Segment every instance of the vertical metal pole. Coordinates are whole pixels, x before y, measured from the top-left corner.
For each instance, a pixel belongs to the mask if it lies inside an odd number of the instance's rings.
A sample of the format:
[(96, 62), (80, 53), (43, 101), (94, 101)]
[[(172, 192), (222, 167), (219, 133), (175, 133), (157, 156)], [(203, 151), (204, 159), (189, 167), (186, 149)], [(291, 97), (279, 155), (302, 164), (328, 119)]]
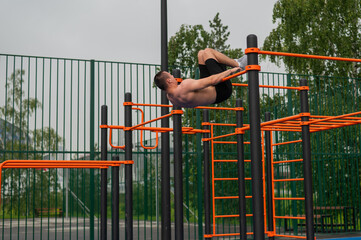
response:
[[(198, 204), (197, 203), (198, 211), (198, 237), (199, 239), (203, 239), (203, 198), (202, 192), (203, 194), (202, 171), (202, 135), (199, 133), (196, 134), (197, 150), (197, 190), (198, 196), (197, 200)], [(201, 124), (200, 109), (196, 109), (196, 127), (197, 129), (201, 129)], [(196, 75), (195, 79), (199, 79), (199, 69), (196, 69)]]
[[(170, 140), (169, 136), (169, 132), (161, 133), (161, 193), (161, 206), (162, 204), (161, 213), (161, 239), (166, 240), (171, 240), (171, 222), (170, 189), (170, 149), (169, 144)], [(168, 71), (168, 46), (167, 23), (167, 0), (161, 0), (161, 70)], [(166, 94), (163, 90), (161, 96), (161, 104), (169, 104)], [(161, 120), (161, 127), (168, 128), (169, 126), (169, 118), (165, 118)], [(169, 113), (169, 108), (163, 107), (161, 109), (161, 115), (165, 115)]]
[[(274, 227), (273, 220), (273, 202), (272, 181), (272, 167), (271, 144), (271, 131), (265, 131), (265, 135), (266, 153), (266, 158), (267, 178), (266, 176), (267, 182), (267, 208), (268, 206), (267, 213), (267, 221), (268, 231), (273, 231)], [(265, 116), (265, 120), (266, 122), (271, 120), (271, 113), (266, 111)], [(269, 237), (270, 240), (274, 240), (274, 237)]]
[[(175, 215), (175, 239), (184, 240), (183, 211), (183, 185), (182, 180), (183, 182), (182, 163), (182, 124), (181, 120), (182, 114), (173, 114), (173, 120), (174, 154), (174, 189), (175, 189), (174, 193)], [(172, 73), (174, 77), (179, 78), (181, 77), (181, 73), (179, 69), (174, 69)], [(181, 108), (174, 106), (172, 110), (181, 110)]]
[[(92, 161), (95, 157), (95, 140), (94, 136), (95, 132), (95, 125), (94, 121), (95, 117), (95, 61), (91, 59), (90, 64), (90, 117), (90, 144), (90, 158)], [(90, 230), (89, 236), (90, 240), (94, 240), (94, 220), (95, 211), (94, 213), (95, 201), (95, 195), (94, 191), (95, 187), (94, 180), (94, 169), (90, 169), (90, 181), (89, 185), (90, 189), (89, 188), (90, 198), (90, 207), (89, 232)], [(69, 174), (69, 171), (67, 171), (67, 174)]]
[[(114, 240), (118, 240), (119, 238), (119, 166), (116, 166), (112, 167), (112, 216), (112, 239)], [(119, 156), (114, 156), (113, 155), (112, 160), (117, 161), (119, 161)]]
[[(311, 153), (310, 134), (310, 130), (309, 125), (302, 125), (302, 136), (303, 158), (304, 182), (305, 202), (306, 224), (306, 232), (307, 230), (306, 236), (308, 240), (313, 240), (314, 238), (313, 210), (313, 201), (312, 178), (312, 172)], [(308, 96), (308, 90), (301, 90), (300, 93), (301, 113), (309, 113)], [(307, 86), (307, 79), (300, 79), (300, 86)], [(302, 122), (309, 122), (309, 116), (304, 116), (301, 118)]]
[[(287, 92), (287, 108), (288, 116), (292, 116), (293, 114), (293, 108), (292, 91), (294, 90), (288, 89)], [(291, 183), (290, 181), (291, 187), (291, 197), (295, 197), (297, 196), (297, 192), (296, 183), (297, 182), (293, 181)], [(293, 218), (292, 223), (292, 227), (294, 235), (298, 235), (298, 220)], [(297, 201), (291, 201), (292, 207), (292, 214), (290, 215), (296, 216), (298, 213)], [(289, 150), (288, 159), (295, 159), (295, 157), (294, 150), (292, 150), (294, 144), (289, 144)], [(291, 172), (290, 177), (292, 178), (296, 178), (295, 168), (295, 164), (290, 164), (290, 170)], [(287, 86), (292, 86), (291, 82), (292, 78), (291, 74), (287, 74)], [(288, 137), (289, 137), (288, 141), (293, 141), (294, 139), (294, 133), (292, 132), (288, 132)]]
[[(259, 85), (259, 70), (248, 70), (249, 102), (249, 113), (250, 131), (251, 163), (252, 185), (252, 198), (253, 216), (254, 236), (254, 240), (264, 240), (264, 219), (263, 192), (262, 169), (262, 156), (261, 139), (260, 116), (260, 108)], [(247, 38), (247, 48), (257, 47), (257, 35), (249, 35)], [(258, 53), (248, 53), (248, 65), (258, 65)]]
[[(246, 202), (245, 183), (244, 150), (244, 141), (243, 134), (237, 134), (237, 151), (238, 169), (239, 199), (239, 209), (240, 231), (240, 239), (243, 240), (247, 240), (247, 236), (246, 215)], [(238, 110), (236, 113), (236, 118), (237, 128), (242, 128), (243, 126), (243, 111)], [(236, 101), (236, 107), (240, 108), (241, 106), (242, 108), (242, 102), (239, 98)]]
[[(103, 240), (107, 240), (107, 169), (101, 169), (101, 200), (100, 198), (101, 204), (101, 214), (100, 239)], [(107, 160), (107, 128), (102, 128), (101, 131), (101, 160)], [(101, 124), (103, 125), (107, 125), (107, 107), (108, 106), (104, 105), (101, 108)]]
[[(132, 164), (126, 164), (125, 167), (125, 208), (126, 206), (125, 213), (125, 217), (126, 239), (129, 240), (133, 240), (133, 211), (132, 213), (133, 207), (132, 198), (133, 194), (132, 185)], [(125, 160), (132, 160), (132, 131), (125, 131)], [(132, 127), (132, 105), (125, 105), (125, 127)], [(131, 93), (125, 93), (125, 102), (131, 102)]]
[[(204, 234), (207, 235), (211, 234), (211, 196), (210, 175), (210, 143), (209, 141), (205, 141), (203, 142), (204, 160), (204, 202), (205, 224), (205, 229)], [(203, 109), (203, 123), (209, 123), (209, 111), (205, 109), (204, 111)], [(208, 138), (210, 137), (210, 133), (203, 133), (203, 138)], [(204, 125), (203, 129), (206, 130), (210, 130), (210, 129), (209, 125)], [(204, 238), (207, 239), (213, 239), (210, 237), (211, 238), (206, 237)]]

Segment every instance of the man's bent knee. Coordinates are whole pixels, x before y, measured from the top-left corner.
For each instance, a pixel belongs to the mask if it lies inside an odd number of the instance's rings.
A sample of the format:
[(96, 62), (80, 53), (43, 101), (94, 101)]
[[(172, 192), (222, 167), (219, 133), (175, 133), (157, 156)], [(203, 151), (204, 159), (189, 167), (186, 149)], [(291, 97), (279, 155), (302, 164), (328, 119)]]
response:
[(197, 58), (198, 56), (198, 62), (199, 64), (203, 64), (203, 66), (205, 61), (204, 58), (204, 50), (200, 50), (198, 53)]

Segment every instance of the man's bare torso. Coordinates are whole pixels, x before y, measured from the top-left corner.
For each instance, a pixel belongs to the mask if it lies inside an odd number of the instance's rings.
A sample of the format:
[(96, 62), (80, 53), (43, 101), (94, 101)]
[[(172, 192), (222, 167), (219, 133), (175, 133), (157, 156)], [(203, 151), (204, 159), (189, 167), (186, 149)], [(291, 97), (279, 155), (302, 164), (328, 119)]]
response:
[(198, 80), (190, 79), (185, 79), (178, 86), (172, 93), (167, 93), (167, 98), (171, 101), (173, 105), (180, 107), (190, 108), (198, 106), (202, 106), (209, 105), (214, 103), (216, 99), (216, 91), (214, 86), (210, 86), (206, 88), (199, 90), (195, 91), (193, 90), (189, 87), (191, 83), (190, 81), (196, 81)]

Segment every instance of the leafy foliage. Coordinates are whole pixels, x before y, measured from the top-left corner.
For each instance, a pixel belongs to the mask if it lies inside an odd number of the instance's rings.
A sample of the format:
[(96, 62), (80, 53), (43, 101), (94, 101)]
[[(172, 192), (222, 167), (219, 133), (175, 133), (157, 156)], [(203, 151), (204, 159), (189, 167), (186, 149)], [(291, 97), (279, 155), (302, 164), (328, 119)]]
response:
[[(0, 108), (0, 117), (2, 118), (0, 126), (0, 133), (2, 137), (0, 159), (3, 161), (11, 159), (43, 159), (43, 150), (53, 151), (58, 149), (58, 144), (62, 139), (55, 130), (49, 127), (45, 127), (42, 129), (29, 130), (29, 120), (35, 111), (43, 105), (35, 98), (24, 98), (25, 95), (23, 90), (25, 70), (16, 70), (7, 80), (5, 87), (7, 91), (6, 94), (6, 104)], [(4, 215), (9, 211), (22, 215), (26, 214), (26, 204), (32, 204), (33, 208), (38, 208), (44, 204), (44, 207), (48, 207), (48, 203), (42, 203), (42, 196), (49, 196), (52, 200), (57, 195), (61, 196), (56, 190), (60, 188), (57, 179), (57, 171), (53, 170), (45, 172), (41, 169), (16, 169), (6, 169), (2, 178), (3, 184), (3, 198), (4, 206), (12, 206), (11, 209), (4, 209)], [(32, 196), (29, 196), (29, 189), (32, 189)], [(18, 201), (22, 204), (8, 204), (11, 203), (18, 203)], [(12, 192), (17, 194), (12, 195)], [(12, 196), (8, 198), (5, 196)]]
[[(336, 0), (332, 1), (322, 0), (279, 0), (275, 5), (273, 11), (273, 22), (278, 25), (269, 35), (265, 40), (263, 48), (265, 50), (318, 55), (353, 58), (360, 58), (361, 39), (360, 24), (359, 17), (361, 13), (361, 4), (359, 0)], [(355, 64), (346, 62), (317, 60), (288, 57), (281, 58), (290, 73), (336, 76), (360, 77), (360, 71)], [(272, 56), (271, 61), (280, 63), (279, 58)]]
[(212, 48), (223, 53), (232, 58), (242, 57), (241, 48), (231, 49), (229, 44), (225, 44), (228, 40), (230, 33), (228, 30), (228, 26), (223, 25), (218, 12), (213, 19), (209, 23), (210, 31), (205, 30), (202, 25), (189, 25), (183, 24), (177, 32), (169, 39), (169, 48), (168, 52), (169, 58), (169, 66), (175, 66), (179, 67), (183, 66), (196, 68), (198, 63), (197, 55), (200, 50), (207, 48)]

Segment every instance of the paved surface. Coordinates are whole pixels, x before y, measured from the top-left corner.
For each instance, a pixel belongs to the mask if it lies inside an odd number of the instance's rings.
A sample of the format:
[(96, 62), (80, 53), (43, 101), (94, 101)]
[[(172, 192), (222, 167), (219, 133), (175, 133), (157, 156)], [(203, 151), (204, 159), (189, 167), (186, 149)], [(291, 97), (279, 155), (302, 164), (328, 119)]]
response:
[[(89, 232), (89, 220), (82, 218), (63, 218), (44, 218), (42, 219), (38, 218), (32, 219), (22, 219), (4, 220), (0, 219), (0, 240), (11, 240), (15, 239), (24, 240), (78, 240), (82, 239), (86, 240), (90, 239)], [(133, 239), (140, 239), (144, 240), (153, 239), (160, 239), (160, 224), (157, 226), (156, 222), (147, 222), (134, 220), (133, 229)], [(342, 233), (332, 233), (316, 234), (316, 239), (344, 238), (361, 237), (361, 232), (344, 232)], [(198, 238), (197, 226), (193, 225), (189, 225), (185, 223), (184, 230), (184, 239), (193, 240)], [(124, 221), (119, 222), (120, 234), (120, 239), (125, 239), (125, 225)], [(100, 222), (96, 219), (95, 224), (95, 240), (101, 239), (98, 235), (98, 230)], [(111, 222), (108, 218), (108, 224), (107, 239), (111, 240)], [(293, 238), (278, 238), (281, 239), (295, 239)], [(231, 232), (235, 232), (235, 229), (230, 229)], [(305, 235), (305, 232), (300, 232), (300, 234)], [(172, 232), (174, 232), (174, 226), (172, 226)], [(224, 238), (227, 239), (237, 239), (235, 238)], [(173, 235), (171, 239), (175, 239)], [(250, 235), (248, 239), (252, 239)], [(287, 233), (292, 235), (292, 232)]]
[[(75, 240), (82, 239), (86, 240), (90, 239), (89, 232), (90, 229), (89, 224), (89, 219), (79, 218), (70, 218), (66, 219), (58, 218), (46, 218), (46, 217), (41, 220), (40, 218), (30, 219), (22, 219), (4, 220), (0, 219), (0, 240), (11, 240), (15, 239), (24, 240)], [(146, 240), (155, 239), (160, 239), (160, 223), (158, 227), (156, 223), (147, 222), (134, 220), (133, 227), (133, 239), (142, 239)], [(195, 236), (196, 226), (192, 225), (185, 224), (184, 231), (185, 235), (185, 239), (193, 240), (197, 238)], [(122, 220), (119, 224), (120, 239), (125, 239), (125, 224)], [(100, 221), (96, 220), (94, 230), (95, 234), (94, 239), (97, 240), (101, 238), (98, 235), (98, 229), (100, 226)], [(108, 224), (107, 239), (111, 240), (111, 220), (108, 218)]]

